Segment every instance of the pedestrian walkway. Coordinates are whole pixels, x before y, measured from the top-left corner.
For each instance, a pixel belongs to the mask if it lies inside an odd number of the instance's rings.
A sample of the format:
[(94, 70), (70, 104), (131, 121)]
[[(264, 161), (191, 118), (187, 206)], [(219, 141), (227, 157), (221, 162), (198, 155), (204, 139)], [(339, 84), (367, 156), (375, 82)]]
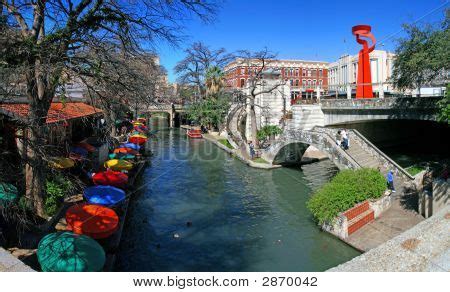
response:
[(0, 247), (0, 272), (34, 272), (34, 270), (12, 255), (12, 254)]

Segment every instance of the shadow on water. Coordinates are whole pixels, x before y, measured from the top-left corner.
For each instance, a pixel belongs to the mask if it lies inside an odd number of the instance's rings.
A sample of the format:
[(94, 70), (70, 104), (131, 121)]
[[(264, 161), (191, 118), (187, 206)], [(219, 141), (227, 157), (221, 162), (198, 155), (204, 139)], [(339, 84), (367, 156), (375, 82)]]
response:
[[(142, 180), (147, 184), (131, 203), (118, 257), (116, 270), (123, 271), (321, 271), (348, 260), (359, 253), (335, 238), (319, 230), (306, 208), (305, 204), (311, 193), (312, 184), (300, 169), (284, 168), (269, 171), (253, 169), (231, 157), (209, 142), (201, 140), (187, 140), (182, 130), (160, 131), (158, 140), (153, 143), (154, 155), (151, 166), (146, 169)], [(187, 226), (187, 222), (192, 222), (192, 226)]]

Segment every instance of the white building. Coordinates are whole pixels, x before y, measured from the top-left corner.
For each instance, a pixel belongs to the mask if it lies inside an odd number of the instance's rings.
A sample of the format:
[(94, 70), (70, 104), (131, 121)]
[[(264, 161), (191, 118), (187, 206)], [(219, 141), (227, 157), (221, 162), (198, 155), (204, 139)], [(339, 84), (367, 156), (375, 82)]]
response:
[[(343, 55), (335, 62), (329, 64), (328, 73), (328, 79), (329, 91), (335, 91), (337, 90), (341, 92), (346, 90), (347, 85), (351, 84), (352, 90), (356, 86), (358, 70), (358, 64), (359, 54), (354, 55)], [(371, 74), (373, 86), (373, 91), (377, 93), (380, 91), (380, 86), (382, 85), (385, 92), (392, 92), (392, 85), (388, 82), (392, 75), (393, 65), (395, 54), (381, 50), (375, 50), (370, 53), (370, 60)]]

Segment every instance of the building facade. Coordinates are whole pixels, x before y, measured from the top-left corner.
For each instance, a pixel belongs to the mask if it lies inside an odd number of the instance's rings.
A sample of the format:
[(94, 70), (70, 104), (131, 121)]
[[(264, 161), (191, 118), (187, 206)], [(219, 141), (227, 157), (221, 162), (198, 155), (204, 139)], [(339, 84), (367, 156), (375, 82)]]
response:
[[(345, 92), (348, 85), (354, 90), (357, 82), (358, 66), (358, 62), (359, 54), (354, 55), (343, 55), (335, 62), (329, 64), (328, 71), (328, 88), (329, 92)], [(392, 75), (393, 65), (395, 54), (381, 50), (375, 50), (370, 53), (370, 62), (373, 91), (379, 94), (382, 85), (384, 92), (392, 92), (393, 88), (389, 81)]]
[[(280, 71), (282, 79), (286, 81), (290, 88), (290, 96), (291, 100), (308, 97), (308, 92), (312, 97), (312, 93), (317, 91), (318, 88), (323, 93), (325, 93), (328, 86), (328, 62), (316, 61), (279, 59), (280, 60), (268, 60), (266, 67), (272, 69)], [(228, 64), (224, 69), (226, 83), (229, 88), (244, 88), (249, 77), (252, 73), (252, 70), (257, 70), (257, 66), (251, 67), (242, 59), (236, 59)]]

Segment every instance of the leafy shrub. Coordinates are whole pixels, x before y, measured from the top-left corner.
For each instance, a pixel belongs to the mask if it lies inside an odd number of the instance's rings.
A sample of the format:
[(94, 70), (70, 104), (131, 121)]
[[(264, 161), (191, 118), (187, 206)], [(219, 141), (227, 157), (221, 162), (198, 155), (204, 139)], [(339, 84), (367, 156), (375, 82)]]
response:
[(307, 207), (312, 213), (316, 220), (321, 224), (325, 222), (332, 222), (338, 214), (352, 207), (356, 204), (364, 201), (368, 199), (373, 199), (381, 197), (386, 188), (386, 181), (382, 174), (374, 169), (364, 168), (356, 170), (344, 170), (340, 172), (328, 183), (314, 193), (307, 203)]
[(63, 198), (68, 195), (70, 195), (74, 188), (72, 181), (61, 175), (58, 174), (53, 176), (49, 179), (47, 179), (46, 184), (46, 196), (44, 204), (45, 211), (47, 215), (51, 216), (55, 215), (56, 212), (63, 201)]
[(232, 145), (231, 145), (227, 139), (221, 139), (217, 141), (225, 146), (230, 149), (234, 149)]
[(282, 133), (282, 129), (275, 125), (267, 125), (263, 127), (258, 131), (257, 132), (257, 138), (259, 141), (263, 141), (265, 140), (272, 135), (278, 135)]

